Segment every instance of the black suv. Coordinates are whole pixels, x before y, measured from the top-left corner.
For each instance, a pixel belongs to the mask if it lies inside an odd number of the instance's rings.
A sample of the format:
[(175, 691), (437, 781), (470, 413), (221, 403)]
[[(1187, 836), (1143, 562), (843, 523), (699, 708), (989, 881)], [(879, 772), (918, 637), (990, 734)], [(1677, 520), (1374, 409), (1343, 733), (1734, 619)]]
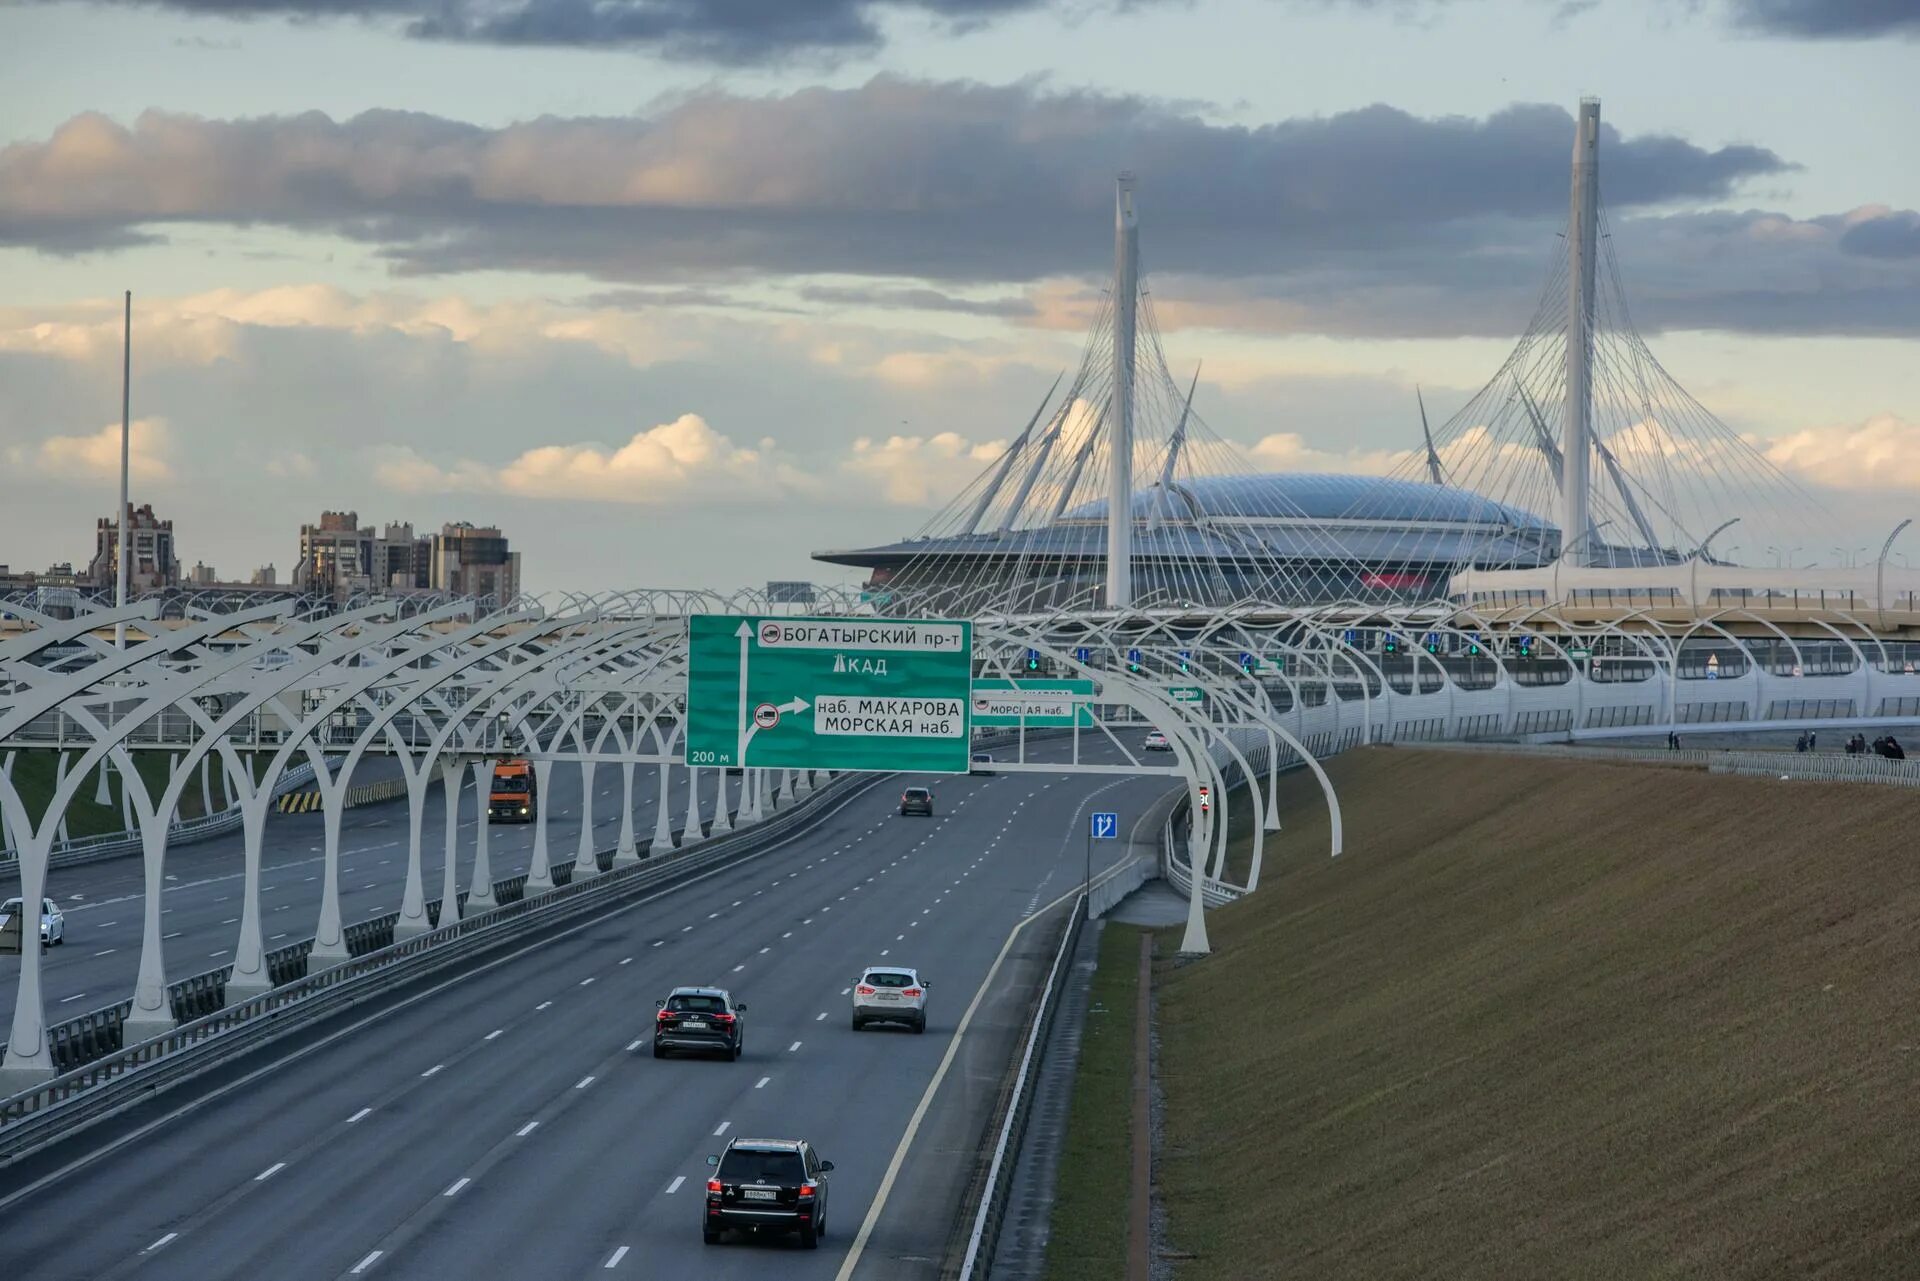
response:
[(921, 814), (931, 817), (933, 813), (933, 794), (929, 788), (916, 786), (906, 788), (902, 793), (899, 813), (904, 816), (910, 814)]
[(657, 1011), (653, 1043), (653, 1057), (662, 1058), (671, 1049), (684, 1049), (718, 1053), (735, 1061), (742, 1055), (744, 1031), (742, 1016), (747, 1007), (734, 1001), (728, 991), (714, 987), (678, 987), (664, 1000), (656, 1001)]
[(716, 1244), (728, 1227), (753, 1232), (798, 1232), (802, 1247), (813, 1250), (825, 1232), (829, 1188), (824, 1176), (834, 1168), (831, 1161), (822, 1161), (807, 1141), (748, 1139), (734, 1139), (722, 1154), (708, 1156), (708, 1164), (715, 1167), (708, 1181), (702, 1224), (705, 1244)]

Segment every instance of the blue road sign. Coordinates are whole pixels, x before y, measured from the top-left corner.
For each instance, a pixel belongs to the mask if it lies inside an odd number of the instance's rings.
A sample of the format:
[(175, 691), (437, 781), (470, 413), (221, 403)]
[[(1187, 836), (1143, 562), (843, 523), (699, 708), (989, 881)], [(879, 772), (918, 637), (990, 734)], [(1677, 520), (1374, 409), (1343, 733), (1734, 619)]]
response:
[(1110, 840), (1117, 839), (1119, 822), (1119, 815), (1115, 812), (1094, 812), (1091, 816), (1091, 838), (1101, 840)]

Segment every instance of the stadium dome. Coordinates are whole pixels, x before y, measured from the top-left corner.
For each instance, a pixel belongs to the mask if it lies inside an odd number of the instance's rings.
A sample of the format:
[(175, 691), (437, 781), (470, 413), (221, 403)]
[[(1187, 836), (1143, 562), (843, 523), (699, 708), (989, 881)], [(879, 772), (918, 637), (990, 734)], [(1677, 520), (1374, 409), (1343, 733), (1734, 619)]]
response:
[[(1131, 506), (1135, 573), (1144, 591), (1159, 587), (1182, 599), (1227, 601), (1255, 593), (1304, 602), (1386, 593), (1420, 598), (1444, 587), (1448, 575), (1462, 568), (1532, 568), (1558, 557), (1559, 530), (1531, 512), (1452, 486), (1367, 476), (1303, 473), (1198, 476), (1135, 491)], [(870, 570), (869, 586), (971, 588), (1032, 581), (1045, 599), (1063, 600), (1098, 584), (1104, 575), (1107, 502), (1102, 498), (1070, 507), (1047, 524), (921, 537), (868, 548), (815, 553), (815, 560)]]

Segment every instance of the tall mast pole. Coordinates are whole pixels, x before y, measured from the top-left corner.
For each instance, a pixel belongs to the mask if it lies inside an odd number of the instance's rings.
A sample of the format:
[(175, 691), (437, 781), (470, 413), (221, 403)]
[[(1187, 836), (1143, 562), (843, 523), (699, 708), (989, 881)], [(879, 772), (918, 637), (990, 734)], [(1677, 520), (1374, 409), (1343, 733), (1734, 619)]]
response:
[(1132, 604), (1132, 457), (1134, 434), (1135, 343), (1138, 276), (1137, 222), (1133, 202), (1133, 175), (1123, 171), (1116, 183), (1112, 422), (1108, 438), (1109, 462), (1109, 488), (1107, 508), (1107, 607), (1125, 609)]
[[(123, 346), (123, 410), (120, 471), (117, 560), (116, 608), (126, 605), (129, 585), (129, 501), (131, 296), (129, 289), (124, 296)], [(126, 624), (123, 620), (116, 623), (115, 634), (116, 647), (124, 648), (126, 641)]]
[(1575, 565), (1594, 564), (1596, 549), (1590, 536), (1591, 388), (1598, 188), (1597, 155), (1600, 104), (1597, 98), (1581, 99), (1573, 153), (1569, 232), (1569, 296), (1562, 451), (1562, 556)]

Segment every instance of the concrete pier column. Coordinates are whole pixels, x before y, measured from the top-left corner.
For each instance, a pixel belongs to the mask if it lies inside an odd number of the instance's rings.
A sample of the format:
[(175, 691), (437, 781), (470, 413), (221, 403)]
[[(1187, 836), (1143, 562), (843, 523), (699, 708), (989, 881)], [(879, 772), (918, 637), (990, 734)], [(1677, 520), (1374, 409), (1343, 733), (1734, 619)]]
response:
[(620, 829), (613, 862), (614, 867), (639, 861), (634, 824), (634, 789), (635, 763), (631, 760), (623, 760), (621, 764), (622, 780), (622, 809)]
[(395, 926), (394, 937), (396, 942), (427, 932), (431, 928), (425, 909), (422, 857), (423, 851), (423, 824), (427, 790), (431, 777), (431, 764), (424, 761), (418, 774), (409, 771), (406, 778), (408, 807), (408, 842), (407, 867), (402, 900)]
[(169, 816), (157, 815), (150, 819), (142, 815), (141, 826), (144, 884), (142, 946), (134, 996), (124, 1024), (124, 1043), (129, 1045), (164, 1033), (176, 1026), (167, 990), (161, 917)]
[(491, 784), (496, 764), (492, 758), (482, 758), (474, 763), (473, 770), (477, 812), (474, 865), (467, 901), (468, 913), (490, 910), (498, 906), (493, 887), (489, 848)]
[(687, 798), (681, 844), (681, 849), (704, 840), (699, 783), (699, 769), (690, 765), (687, 769)]
[(576, 882), (599, 874), (592, 812), (594, 763), (590, 758), (581, 761), (582, 789), (581, 816), (575, 862), (571, 878)]
[(553, 762), (546, 760), (536, 760), (533, 764), (536, 792), (536, 809), (534, 843), (525, 891), (528, 896), (554, 889), (550, 866), (548, 843), (548, 821), (549, 785)]
[(26, 1089), (56, 1075), (46, 1027), (41, 976), (43, 954), (38, 941), (39, 903), (43, 899), (51, 844), (43, 830), (49, 826), (43, 818), (40, 832), (24, 819), (24, 810), (12, 808), (18, 803), (9, 795), (9, 813), (19, 845), (20, 890), (23, 904), (22, 947), (11, 1030), (4, 1063), (0, 1063), (0, 1096)]
[(345, 790), (342, 786), (329, 784), (322, 787), (322, 804), (324, 827), (323, 885), (321, 903), (309, 963), (310, 970), (349, 959), (350, 952), (344, 940), (341, 915), (339, 877), (340, 873), (339, 841)]
[(264, 842), (264, 829), (272, 797), (270, 784), (262, 783), (259, 792), (243, 801), (244, 864), (242, 916), (234, 952), (234, 963), (225, 988), (224, 1006), (231, 1007), (270, 990), (273, 985), (264, 958), (260, 899), (261, 865)]
[(457, 879), (458, 819), (461, 793), (464, 785), (464, 770), (456, 757), (449, 757), (441, 762), (442, 783), (445, 800), (444, 856), (440, 913), (436, 927), (443, 927), (460, 919)]

